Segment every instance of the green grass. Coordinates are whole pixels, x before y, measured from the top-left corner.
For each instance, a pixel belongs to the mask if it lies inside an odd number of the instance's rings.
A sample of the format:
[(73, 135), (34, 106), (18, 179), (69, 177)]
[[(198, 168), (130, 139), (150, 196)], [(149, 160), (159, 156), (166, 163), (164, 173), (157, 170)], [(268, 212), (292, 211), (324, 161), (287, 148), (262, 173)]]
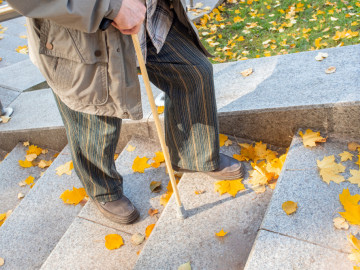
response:
[(214, 55), (213, 62), (220, 62), (242, 60), (254, 58), (292, 53), (341, 46), (351, 45), (360, 43), (359, 33), (360, 29), (360, 1), (327, 1), (315, 0), (281, 1), (269, 0), (265, 1), (255, 0), (229, 0), (204, 17), (197, 26), (202, 43)]

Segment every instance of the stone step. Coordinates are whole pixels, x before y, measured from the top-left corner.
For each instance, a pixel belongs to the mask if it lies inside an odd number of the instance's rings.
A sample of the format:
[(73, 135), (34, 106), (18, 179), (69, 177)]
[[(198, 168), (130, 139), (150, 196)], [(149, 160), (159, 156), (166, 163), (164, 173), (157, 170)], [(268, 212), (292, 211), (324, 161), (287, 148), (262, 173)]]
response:
[[(347, 257), (351, 249), (347, 239), (347, 234), (351, 233), (356, 234), (359, 230), (352, 225), (349, 231), (337, 230), (333, 224), (333, 218), (341, 216), (337, 213), (343, 211), (338, 195), (346, 188), (350, 189), (351, 194), (360, 193), (359, 187), (346, 181), (339, 184), (332, 182), (328, 185), (320, 178), (316, 160), (323, 160), (324, 156), (335, 155), (337, 163), (341, 160), (338, 154), (348, 150), (347, 143), (353, 140), (340, 136), (330, 135), (326, 142), (312, 148), (304, 148), (300, 135), (296, 135), (293, 140), (283, 169), (265, 216), (250, 256), (245, 268), (246, 270), (285, 269), (352, 269), (352, 264)], [(282, 204), (286, 201), (293, 201), (298, 203), (298, 208), (296, 212), (289, 216), (282, 210)], [(357, 159), (354, 151), (354, 161), (341, 162), (347, 168), (344, 174), (346, 180), (350, 176), (349, 169), (359, 169), (359, 165), (353, 164)]]
[[(181, 265), (190, 261), (192, 269), (243, 269), (272, 194), (272, 190), (268, 188), (264, 193), (257, 194), (248, 186), (248, 172), (251, 168), (250, 163), (245, 163), (247, 171), (244, 182), (246, 189), (233, 197), (228, 194), (221, 196), (214, 191), (215, 180), (202, 173), (185, 174), (178, 185), (182, 202), (189, 216), (184, 220), (179, 219), (176, 214), (176, 205), (174, 195), (170, 200), (143, 249), (134, 269), (138, 270), (157, 269), (176, 269)], [(228, 147), (222, 147), (220, 151), (231, 156), (235, 153), (239, 154), (240, 150), (236, 142), (249, 142), (242, 139), (233, 139), (233, 145)], [(222, 229), (228, 233), (222, 240), (214, 235)], [(198, 190), (206, 191), (198, 196), (194, 193)]]
[[(56, 168), (71, 160), (71, 155), (67, 146), (59, 155), (45, 173), (38, 181), (0, 228), (0, 256), (5, 259), (5, 263), (1, 269), (39, 269), (52, 250), (81, 210), (82, 206), (65, 205), (59, 197), (66, 190), (74, 187), (78, 188), (82, 185), (73, 170), (71, 175), (65, 175), (60, 176), (56, 175)], [(1, 196), (5, 195), (2, 188)], [(10, 156), (0, 165), (7, 161)], [(3, 197), (0, 201), (3, 202)], [(2, 171), (0, 174), (4, 175)]]
[[(70, 227), (44, 264), (41, 269), (66, 269), (70, 264), (72, 269), (119, 269), (119, 267), (124, 270), (133, 268), (138, 257), (136, 253), (145, 245), (133, 246), (130, 241), (131, 236), (136, 233), (145, 234), (145, 230), (148, 225), (156, 223), (157, 220), (164, 207), (160, 203), (160, 196), (165, 193), (169, 179), (165, 171), (164, 164), (157, 168), (151, 167), (145, 170), (144, 174), (140, 173), (133, 173), (132, 166), (134, 159), (138, 156), (151, 158), (155, 156), (155, 152), (161, 151), (160, 145), (155, 142), (148, 139), (138, 137), (131, 140), (128, 145), (131, 145), (137, 148), (132, 152), (128, 152), (126, 147), (116, 161), (116, 167), (123, 177), (124, 194), (131, 200), (140, 212), (140, 218), (136, 223), (129, 225), (123, 225), (115, 223), (105, 218), (97, 209), (93, 202), (89, 201), (78, 215), (78, 217)], [(125, 244), (120, 249), (112, 251), (107, 250), (104, 244), (104, 239), (106, 234), (117, 233), (123, 237)], [(151, 193), (149, 185), (153, 181), (161, 181), (162, 190), (158, 193)], [(159, 214), (153, 217), (149, 216), (148, 212), (149, 208), (158, 209)], [(148, 164), (152, 163), (149, 159)]]
[(0, 149), (0, 162), (2, 162), (8, 154), (8, 152), (4, 150)]
[[(0, 202), (1, 200), (0, 209), (0, 213), (8, 212), (6, 211), (10, 210), (14, 210), (17, 205), (22, 201), (18, 199), (18, 194), (22, 192), (25, 196), (30, 190), (30, 186), (23, 187), (19, 186), (19, 182), (23, 181), (30, 176), (34, 176), (34, 184), (40, 177), (41, 173), (43, 173), (47, 169), (42, 169), (36, 166), (28, 168), (24, 168), (19, 165), (19, 160), (25, 160), (26, 152), (29, 148), (22, 145), (22, 143), (18, 143), (16, 147), (9, 153), (5, 160), (0, 163), (0, 173), (1, 177), (0, 186)], [(47, 154), (42, 154), (35, 160), (39, 161), (42, 159), (47, 160), (54, 159), (53, 155), (57, 152), (53, 150), (49, 150)]]

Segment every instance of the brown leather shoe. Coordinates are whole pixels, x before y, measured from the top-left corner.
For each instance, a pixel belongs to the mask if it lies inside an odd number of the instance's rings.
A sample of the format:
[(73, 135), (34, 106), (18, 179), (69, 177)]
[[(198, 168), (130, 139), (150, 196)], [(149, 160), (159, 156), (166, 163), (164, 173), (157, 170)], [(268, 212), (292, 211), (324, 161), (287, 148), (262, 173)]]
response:
[(138, 211), (135, 207), (127, 197), (123, 195), (119, 200), (108, 202), (99, 202), (95, 200), (93, 200), (95, 204), (102, 214), (107, 218), (117, 223), (124, 224), (129, 224), (135, 221), (140, 215)]
[[(235, 159), (226, 155), (220, 153), (220, 162), (219, 169), (207, 172), (202, 172), (212, 177), (213, 178), (220, 180), (233, 180), (241, 178), (243, 178), (245, 174), (243, 164)], [(177, 166), (173, 165), (173, 169), (178, 172), (185, 173), (191, 173), (196, 172), (196, 171), (185, 169), (183, 169)]]

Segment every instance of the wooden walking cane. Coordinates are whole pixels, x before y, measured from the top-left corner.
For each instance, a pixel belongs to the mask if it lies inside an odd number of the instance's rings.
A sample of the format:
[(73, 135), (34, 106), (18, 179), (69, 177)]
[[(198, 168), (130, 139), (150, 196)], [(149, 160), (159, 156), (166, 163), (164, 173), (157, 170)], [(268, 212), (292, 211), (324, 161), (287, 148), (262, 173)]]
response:
[(177, 204), (178, 208), (177, 209), (177, 213), (179, 218), (184, 219), (186, 218), (186, 212), (181, 202), (179, 192), (177, 188), (176, 182), (171, 163), (169, 152), (165, 142), (164, 132), (163, 132), (157, 111), (148, 75), (145, 65), (144, 60), (140, 46), (139, 40), (137, 34), (133, 34), (132, 37), (138, 61), (144, 82), (152, 112), (154, 117), (156, 127), (161, 146), (162, 150), (164, 154), (166, 166), (170, 177), (171, 184), (173, 189)]

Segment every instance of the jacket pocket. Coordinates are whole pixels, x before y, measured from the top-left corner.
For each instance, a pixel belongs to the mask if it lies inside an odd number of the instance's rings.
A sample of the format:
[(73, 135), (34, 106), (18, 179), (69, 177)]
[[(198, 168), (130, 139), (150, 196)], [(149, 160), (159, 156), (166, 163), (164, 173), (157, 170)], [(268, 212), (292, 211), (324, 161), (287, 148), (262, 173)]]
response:
[(43, 69), (45, 70), (44, 74), (49, 84), (58, 95), (66, 102), (66, 100), (72, 103), (78, 102), (84, 105), (100, 105), (106, 103), (108, 99), (108, 56), (106, 42), (106, 37), (104, 32), (98, 31), (95, 33), (86, 33), (76, 30), (63, 27), (45, 19), (40, 27), (40, 39), (39, 52), (41, 56)]

